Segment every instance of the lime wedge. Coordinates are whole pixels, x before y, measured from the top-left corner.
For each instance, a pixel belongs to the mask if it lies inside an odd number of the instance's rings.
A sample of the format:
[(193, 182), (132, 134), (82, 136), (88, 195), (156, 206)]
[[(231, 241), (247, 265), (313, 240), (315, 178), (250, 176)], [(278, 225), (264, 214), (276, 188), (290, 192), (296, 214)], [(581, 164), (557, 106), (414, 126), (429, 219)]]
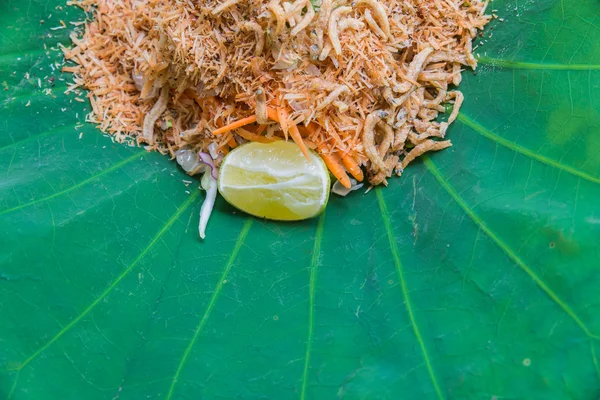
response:
[(329, 196), (330, 182), (328, 170), (321, 158), (313, 152), (309, 152), (310, 162), (305, 158), (296, 144), (292, 142), (278, 141), (269, 144), (251, 143), (236, 148), (227, 155), (221, 164), (218, 189), (222, 196), (233, 206), (249, 214), (262, 218), (291, 221), (311, 218), (319, 214), (324, 210)]

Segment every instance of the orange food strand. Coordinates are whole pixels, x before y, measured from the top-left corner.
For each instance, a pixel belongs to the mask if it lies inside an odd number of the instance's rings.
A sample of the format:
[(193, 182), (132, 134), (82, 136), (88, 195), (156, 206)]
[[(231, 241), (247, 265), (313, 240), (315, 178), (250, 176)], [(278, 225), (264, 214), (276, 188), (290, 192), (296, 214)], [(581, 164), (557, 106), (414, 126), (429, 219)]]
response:
[(300, 148), (302, 152), (306, 159), (310, 162), (310, 160), (307, 147), (302, 138), (299, 131), (298, 132), (298, 128), (296, 125), (292, 125), (289, 130), (292, 137), (292, 138)]
[(311, 132), (307, 127), (300, 125), (298, 128), (300, 132), (302, 137), (305, 138), (311, 137), (310, 136)]
[(218, 135), (229, 132), (229, 131), (234, 130), (253, 123), (256, 122), (256, 117), (255, 115), (240, 119), (222, 127), (217, 129), (211, 133), (214, 135)]
[[(296, 125), (292, 125), (288, 127), (289, 133), (294, 141), (300, 148), (302, 152), (306, 159), (310, 162), (308, 150), (304, 142)], [(283, 119), (288, 122), (289, 115), (286, 109), (280, 108), (277, 111), (271, 108), (267, 108), (267, 111), (269, 118), (277, 122), (279, 122), (282, 127), (282, 131), (284, 129), (283, 125), (281, 121)], [(284, 132), (285, 135), (285, 129)], [(287, 134), (286, 137), (287, 140)]]
[(276, 110), (278, 118), (279, 123), (284, 134), (285, 139), (288, 140), (288, 116), (285, 109), (279, 106)]
[[(343, 160), (336, 154), (325, 154), (324, 152), (325, 148), (323, 143), (319, 147), (319, 153), (328, 168), (344, 187), (351, 188), (351, 184), (350, 179), (344, 169), (344, 165), (348, 168), (356, 179), (362, 181), (364, 177), (360, 168), (355, 162), (351, 169), (345, 162), (342, 166)], [(310, 136), (313, 137), (316, 133), (319, 127), (319, 126), (312, 121), (306, 128)], [(361, 174), (355, 174), (356, 170)], [(355, 164), (356, 168), (353, 168)], [(348, 154), (347, 156), (351, 158)]]
[(343, 186), (347, 188), (351, 188), (351, 184), (350, 179), (347, 174), (342, 165), (340, 158), (335, 154), (325, 154), (321, 152), (322, 148), (319, 148), (321, 158), (322, 158), (328, 168), (332, 173), (340, 182)]
[(227, 142), (231, 149), (233, 149), (237, 147), (237, 144), (233, 136), (227, 141), (229, 142)]
[(267, 129), (267, 125), (260, 125), (257, 131), (256, 132), (257, 135), (262, 135), (265, 131)]
[(279, 118), (278, 114), (276, 110), (270, 107), (268, 107), (267, 110), (267, 114), (269, 118), (270, 119), (276, 122), (279, 122)]
[(319, 127), (316, 123), (312, 122), (305, 127), (308, 135), (312, 137), (313, 136), (316, 134)]
[(245, 139), (249, 141), (263, 143), (271, 143), (275, 141), (277, 139), (272, 139), (249, 131), (242, 128), (241, 128), (236, 131), (238, 135)]
[(356, 179), (363, 182), (364, 176), (363, 172), (360, 167), (355, 160), (349, 153), (344, 153), (341, 158), (343, 164), (346, 168), (352, 175)]

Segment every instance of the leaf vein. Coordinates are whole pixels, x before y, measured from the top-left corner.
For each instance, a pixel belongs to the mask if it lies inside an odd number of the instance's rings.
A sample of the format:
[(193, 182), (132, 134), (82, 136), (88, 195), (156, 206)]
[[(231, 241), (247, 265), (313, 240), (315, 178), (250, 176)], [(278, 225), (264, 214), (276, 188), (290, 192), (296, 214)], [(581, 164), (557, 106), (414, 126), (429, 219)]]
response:
[(498, 237), (468, 205), (442, 175), (430, 158), (424, 156), (424, 164), (429, 171), (436, 179), (444, 189), (479, 228), (511, 259), (534, 281), (543, 292), (577, 324), (588, 337), (600, 341), (600, 337), (592, 333), (586, 325), (576, 313), (516, 254), (511, 248)]
[(472, 119), (464, 114), (460, 113), (457, 119), (462, 123), (487, 138), (498, 143), (499, 144), (516, 152), (531, 158), (539, 162), (566, 172), (573, 175), (594, 183), (600, 184), (600, 178), (595, 177), (587, 173), (583, 172), (537, 153), (531, 150), (517, 144), (509, 141), (495, 134)]
[(237, 257), (237, 255), (242, 246), (252, 224), (252, 218), (248, 218), (245, 223), (237, 239), (233, 249), (218, 282), (214, 292), (204, 313), (189, 343), (184, 352), (171, 383), (166, 399), (169, 400), (172, 398), (175, 387), (179, 379), (180, 374), (195, 344), (214, 307), (223, 287), (224, 283), (233, 264)]
[(600, 366), (599, 366), (593, 341), (590, 341), (590, 345), (592, 357), (592, 359), (597, 376), (600, 378)]
[(20, 374), (20, 371), (17, 371), (13, 384), (9, 393), (8, 392), (7, 400), (10, 400), (12, 397), (17, 386)]
[(78, 124), (73, 122), (72, 124), (61, 126), (47, 131), (38, 135), (32, 135), (25, 138), (19, 139), (8, 144), (3, 145), (0, 149), (2, 151), (34, 140), (44, 138), (52, 135), (58, 132), (65, 131), (72, 132), (72, 128)]
[(75, 318), (61, 329), (56, 335), (37, 350), (20, 365), (17, 369), (19, 371), (22, 369), (59, 339), (81, 320), (117, 286), (153, 247), (161, 238), (164, 234), (190, 205), (194, 202), (200, 191), (195, 191), (171, 217), (139, 255), (135, 259), (101, 294), (82, 312)]
[(319, 263), (319, 259), (321, 252), (321, 245), (323, 236), (324, 226), (325, 212), (323, 212), (320, 217), (318, 223), (313, 250), (310, 270), (309, 291), (309, 313), (308, 324), (307, 341), (305, 355), (305, 359), (302, 378), (301, 395), (301, 400), (305, 400), (306, 396), (306, 391), (308, 379), (308, 370), (310, 362), (310, 358), (312, 347), (314, 324), (314, 304), (316, 289), (316, 281)]
[(135, 160), (145, 156), (146, 152), (137, 153), (103, 170), (76, 184), (71, 187), (42, 198), (28, 202), (24, 204), (0, 211), (0, 215), (2, 215), (28, 207), (37, 204), (47, 201), (76, 190), (97, 179), (109, 173), (114, 171)]
[(503, 60), (485, 56), (479, 56), (478, 61), (480, 64), (511, 69), (534, 70), (542, 70), (540, 71), (548, 70), (571, 71), (585, 71), (600, 70), (600, 65), (590, 64), (566, 64), (544, 63), (537, 63), (507, 60)]
[(388, 210), (380, 188), (376, 188), (376, 194), (384, 226), (386, 230), (393, 259), (397, 272), (403, 297), (404, 298), (407, 311), (412, 327), (418, 343), (429, 375), (437, 395), (438, 399), (444, 399), (429, 357), (428, 352), (416, 321), (413, 308), (410, 299), (400, 259), (396, 241), (394, 237)]

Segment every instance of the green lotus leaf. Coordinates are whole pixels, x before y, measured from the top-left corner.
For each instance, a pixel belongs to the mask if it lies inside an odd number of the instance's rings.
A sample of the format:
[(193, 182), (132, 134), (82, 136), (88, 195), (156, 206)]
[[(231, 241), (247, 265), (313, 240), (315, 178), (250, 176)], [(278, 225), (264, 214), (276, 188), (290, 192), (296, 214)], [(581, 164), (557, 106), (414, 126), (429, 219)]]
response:
[(83, 19), (82, 11), (56, 0), (2, 0), (0, 12), (0, 399), (23, 399), (598, 399), (600, 395), (600, 205), (600, 5), (597, 0), (493, 1), (488, 8), (498, 16), (477, 41), (480, 64), (476, 74), (466, 70), (461, 88), (466, 98), (460, 117), (448, 132), (454, 147), (416, 161), (400, 179), (391, 179), (389, 187), (332, 200), (320, 219), (288, 224), (252, 219), (219, 200), (203, 243), (197, 235), (198, 210), (204, 195), (173, 162), (143, 149), (116, 144), (84, 120), (89, 106), (64, 93), (71, 76), (61, 73), (62, 55), (58, 44), (69, 45), (70, 22)]

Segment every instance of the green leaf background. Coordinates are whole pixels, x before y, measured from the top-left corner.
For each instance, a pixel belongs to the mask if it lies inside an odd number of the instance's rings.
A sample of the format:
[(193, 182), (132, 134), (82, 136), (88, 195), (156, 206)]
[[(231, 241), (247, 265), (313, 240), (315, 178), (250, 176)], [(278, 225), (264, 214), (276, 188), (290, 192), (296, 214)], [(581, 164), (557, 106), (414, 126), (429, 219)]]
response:
[(455, 147), (422, 159), (384, 189), (332, 199), (325, 214), (316, 220), (287, 224), (251, 219), (219, 201), (204, 243), (197, 238), (197, 213), (204, 194), (182, 182), (186, 177), (169, 159), (115, 143), (83, 120), (88, 107), (63, 94), (69, 75), (60, 74), (58, 43), (69, 44), (68, 29), (49, 29), (82, 18), (82, 12), (57, 0), (1, 0), (0, 15), (0, 399), (598, 399), (600, 395), (600, 94), (600, 3), (596, 0), (495, 0), (488, 8), (505, 21), (494, 20), (478, 42), (481, 65), (476, 74), (466, 71), (462, 87), (467, 101), (449, 135)]

